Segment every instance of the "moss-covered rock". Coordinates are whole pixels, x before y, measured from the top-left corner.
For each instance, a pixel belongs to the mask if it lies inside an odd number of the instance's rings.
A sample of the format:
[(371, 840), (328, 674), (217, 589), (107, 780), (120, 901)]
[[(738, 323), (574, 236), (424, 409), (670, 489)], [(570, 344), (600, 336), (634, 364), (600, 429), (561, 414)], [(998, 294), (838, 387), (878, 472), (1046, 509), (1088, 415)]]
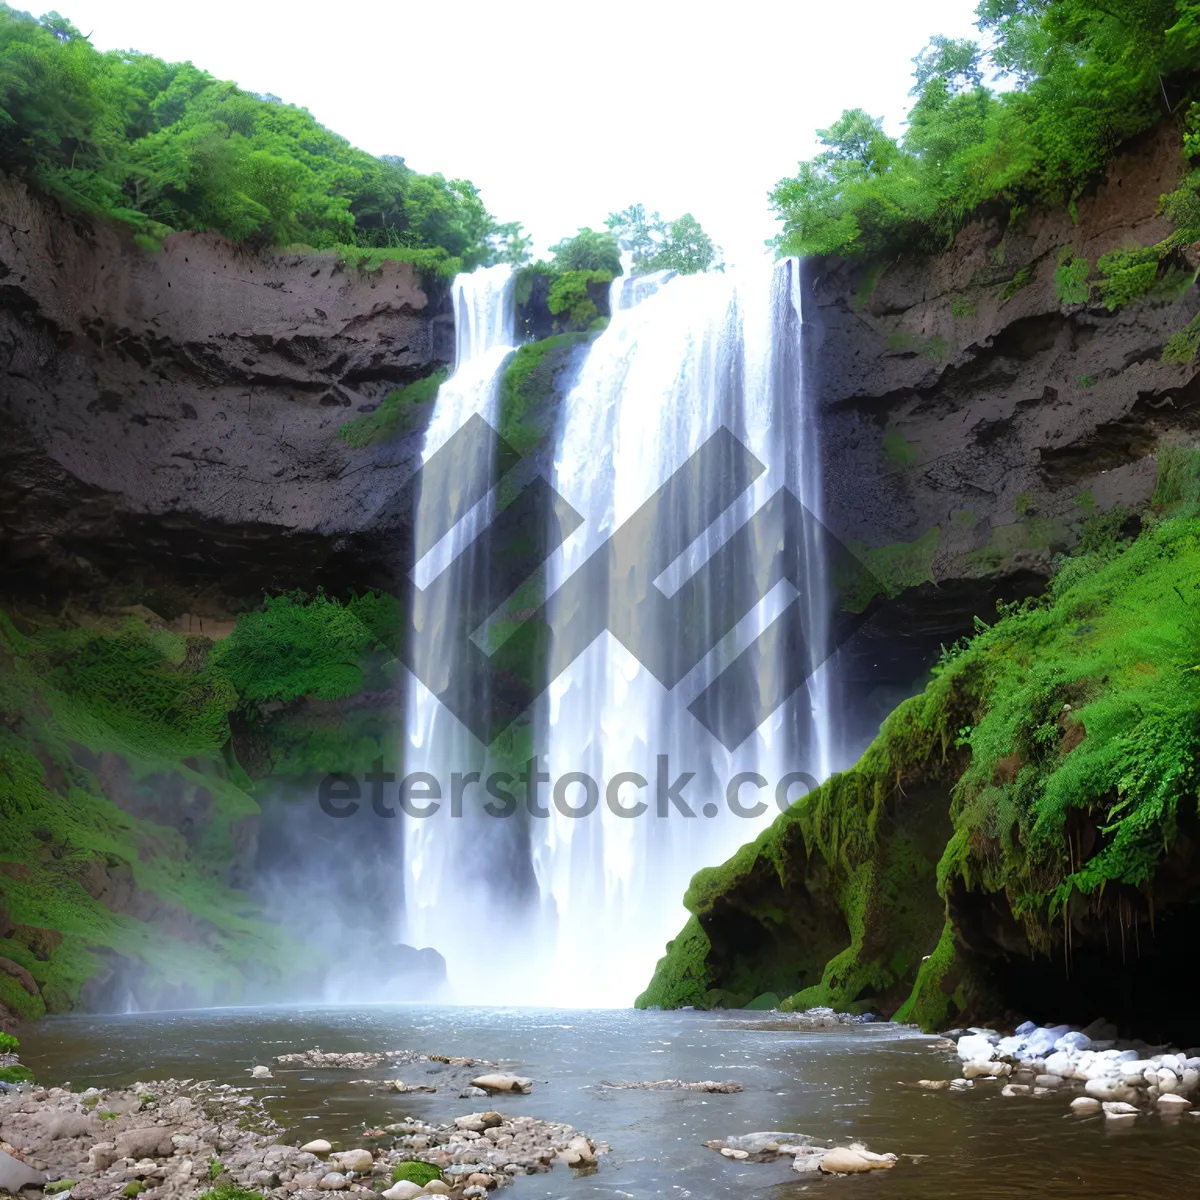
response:
[(723, 866), (697, 873), (684, 901), (694, 916), (664, 956), (639, 1004), (741, 1005), (765, 990), (787, 995), (785, 1009), (822, 1004), (892, 1014), (931, 1028), (958, 1014), (1030, 1004), (1029, 962), (1048, 978), (1079, 961), (1100, 980), (1108, 954), (1113, 972), (1167, 921), (1183, 946), (1187, 915), (1200, 900), (1195, 852), (1200, 794), (1200, 451), (1169, 449), (1161, 453), (1158, 492), (1136, 541), (1121, 540), (1119, 520), (1093, 528), (1078, 555), (1062, 560), (1046, 596), (1003, 608), (999, 620), (946, 652), (926, 690), (894, 711), (858, 764), (805, 797)]

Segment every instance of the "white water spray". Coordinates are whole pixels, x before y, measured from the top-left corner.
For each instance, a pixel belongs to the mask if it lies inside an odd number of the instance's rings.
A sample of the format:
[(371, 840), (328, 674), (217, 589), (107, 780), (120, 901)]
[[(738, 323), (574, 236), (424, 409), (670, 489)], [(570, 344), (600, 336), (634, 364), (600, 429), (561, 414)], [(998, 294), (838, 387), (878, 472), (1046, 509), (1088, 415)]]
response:
[[(551, 805), (549, 818), (500, 821), (475, 813), (406, 821), (405, 942), (436, 947), (449, 962), (449, 998), (466, 1001), (602, 1006), (628, 1005), (648, 981), (666, 940), (677, 933), (686, 916), (680, 900), (696, 869), (721, 862), (778, 815), (773, 786), (790, 771), (829, 774), (830, 716), (826, 671), (820, 671), (741, 745), (729, 752), (687, 711), (687, 704), (795, 599), (795, 588), (782, 581), (670, 692), (614, 637), (605, 632), (552, 682), (535, 720), (539, 764), (553, 780), (580, 771), (604, 786), (621, 772), (635, 772), (651, 782), (650, 809), (638, 818), (620, 818), (603, 802), (587, 818), (571, 819)], [(588, 350), (576, 382), (564, 400), (554, 467), (554, 485), (584, 521), (547, 565), (551, 593), (720, 426), (730, 428), (767, 470), (658, 580), (635, 584), (673, 592), (784, 484), (819, 516), (819, 463), (801, 386), (798, 264), (789, 261), (754, 273), (620, 278), (612, 285), (612, 324)], [(508, 273), (496, 269), (455, 280), (459, 357), (455, 375), (442, 387), (425, 447), (424, 461), (475, 412), (496, 425), (500, 371), (512, 344)], [(409, 694), (407, 771), (426, 770), (439, 777), (483, 767), (483, 750), (422, 684), (413, 683)], [(491, 514), (482, 503), (428, 554), (455, 496), (422, 496), (417, 516), (418, 580), (438, 573)], [(769, 780), (766, 811), (754, 820), (732, 815), (725, 802), (727, 782), (745, 771)], [(658, 816), (652, 791), (662, 755), (673, 777), (693, 771), (684, 793), (694, 816)], [(449, 640), (435, 622), (420, 632), (418, 650), (447, 673), (455, 669)], [(815, 588), (802, 594), (808, 632), (818, 637), (826, 616)], [(621, 605), (636, 571), (587, 603)], [(821, 578), (817, 544), (804, 539), (807, 577)], [(755, 545), (744, 568), (758, 574), (774, 548)], [(516, 880), (531, 857), (534, 879)], [(751, 787), (739, 798), (751, 805), (759, 798)], [(501, 902), (508, 881), (514, 903)]]
[[(488, 902), (479, 892), (480, 870), (486, 870), (486, 834), (502, 835), (502, 822), (488, 822), (485, 817), (452, 819), (447, 814), (428, 818), (404, 817), (404, 913), (400, 939), (411, 946), (436, 948), (447, 960), (452, 994), (464, 967), (477, 957), (478, 922), (471, 915)], [(452, 285), (457, 348), (454, 374), (440, 387), (422, 453), (423, 464), (476, 413), (497, 428), (499, 388), (505, 362), (514, 349), (513, 275), (510, 267), (500, 266), (458, 276)], [(421, 610), (412, 650), (422, 668), (422, 676), (438, 683), (433, 691), (411, 676), (406, 701), (405, 773), (424, 771), (446, 782), (453, 773), (482, 768), (485, 750), (434, 695), (444, 689), (455, 667), (456, 631), (446, 623), (444, 612)], [(455, 473), (439, 472), (432, 492), (426, 479), (417, 503), (413, 579), (422, 588), (443, 570), (491, 518), (491, 498), (473, 503), (468, 484), (488, 475), (488, 462), (463, 462)]]
[[(681, 902), (691, 876), (700, 867), (720, 863), (780, 813), (773, 801), (759, 819), (738, 818), (725, 807), (725, 785), (740, 772), (758, 773), (773, 785), (789, 771), (803, 770), (821, 779), (829, 773), (829, 705), (822, 673), (761, 725), (748, 741), (729, 752), (687, 711), (687, 704), (739, 652), (758, 636), (796, 595), (789, 584), (780, 584), (670, 693), (613, 637), (605, 633), (550, 686), (547, 721), (550, 777), (582, 770), (601, 782), (631, 771), (650, 781), (649, 811), (631, 820), (602, 805), (586, 819), (572, 819), (553, 809), (534, 857), (539, 884), (556, 921), (553, 966), (538, 994), (554, 1004), (627, 1005), (649, 980), (656, 960), (687, 918)], [(803, 411), (799, 346), (800, 305), (796, 263), (784, 262), (768, 272), (619, 281), (613, 286), (613, 323), (591, 349), (576, 386), (566, 398), (553, 482), (585, 521), (552, 570), (551, 589), (561, 583), (722, 424), (732, 430), (768, 470), (656, 583), (622, 575), (596, 603), (627, 604), (630, 584), (674, 590), (779, 487), (788, 483), (810, 509), (819, 511), (819, 463)], [(654, 792), (659, 756), (667, 755), (671, 780), (683, 771), (696, 773), (684, 792), (695, 817), (657, 815)], [(820, 631), (820, 601), (811, 589), (803, 597), (809, 630)], [(758, 546), (745, 569), (758, 570), (772, 548)], [(808, 561), (811, 578), (820, 578), (820, 563)], [(751, 786), (741, 800), (751, 805), (758, 797)]]

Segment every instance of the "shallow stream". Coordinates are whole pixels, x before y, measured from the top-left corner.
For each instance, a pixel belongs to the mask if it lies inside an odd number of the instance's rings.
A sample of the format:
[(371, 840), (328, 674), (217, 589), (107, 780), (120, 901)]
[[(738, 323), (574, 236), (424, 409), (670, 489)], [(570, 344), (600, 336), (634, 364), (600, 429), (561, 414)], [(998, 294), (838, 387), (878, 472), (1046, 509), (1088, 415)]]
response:
[[(112, 1086), (165, 1077), (215, 1080), (259, 1089), (291, 1139), (328, 1138), (341, 1148), (351, 1147), (362, 1129), (414, 1117), (437, 1122), (486, 1107), (564, 1121), (613, 1147), (593, 1175), (573, 1177), (567, 1169), (518, 1178), (503, 1194), (513, 1200), (639, 1200), (643, 1198), (773, 1200), (817, 1194), (891, 1200), (1191, 1196), (1200, 1177), (1200, 1119), (1144, 1117), (1120, 1129), (1106, 1128), (1103, 1118), (1078, 1119), (1067, 1115), (1068, 1093), (1041, 1099), (1000, 1097), (999, 1085), (983, 1082), (970, 1093), (928, 1092), (900, 1086), (920, 1078), (950, 1078), (959, 1074), (954, 1055), (912, 1030), (880, 1023), (819, 1033), (782, 1028), (765, 1014), (378, 1006), (353, 1008), (224, 1009), (108, 1017), (56, 1018), (23, 1039), (22, 1057), (44, 1084)], [(316, 1047), (328, 1051), (405, 1049), (499, 1060), (536, 1080), (532, 1095), (461, 1101), (454, 1089), (433, 1094), (391, 1095), (350, 1081), (357, 1076), (437, 1084), (424, 1065), (371, 1071), (276, 1069), (275, 1079), (250, 1083), (249, 1070), (283, 1053)], [(706, 1140), (771, 1129), (866, 1143), (869, 1149), (901, 1156), (896, 1168), (861, 1177), (798, 1179), (788, 1163), (758, 1164), (731, 1161), (704, 1147)], [(601, 1089), (600, 1081), (738, 1080), (746, 1091), (730, 1095)]]

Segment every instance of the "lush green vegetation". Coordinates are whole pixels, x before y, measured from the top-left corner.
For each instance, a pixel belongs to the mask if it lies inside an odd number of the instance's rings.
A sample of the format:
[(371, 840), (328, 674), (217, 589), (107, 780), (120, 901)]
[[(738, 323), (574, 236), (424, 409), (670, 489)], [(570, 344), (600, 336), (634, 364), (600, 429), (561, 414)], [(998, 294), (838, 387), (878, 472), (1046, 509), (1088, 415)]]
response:
[[(858, 764), (802, 799), (725, 865), (696, 874), (684, 903), (696, 915), (670, 947), (641, 1003), (741, 1003), (766, 990), (793, 991), (785, 1008), (827, 1003), (844, 1008), (875, 1006), (890, 995), (900, 1017), (934, 1026), (968, 1001), (944, 901), (952, 889), (983, 891), (1003, 898), (1035, 952), (1060, 952), (1065, 906), (1102, 915), (1143, 894), (1176, 842), (1180, 818), (1195, 814), (1200, 795), (1200, 451), (1169, 447), (1160, 453), (1157, 491), (1136, 541), (1122, 541), (1123, 510), (1092, 517), (1076, 555), (1060, 558), (1051, 586), (1041, 599), (1002, 607), (1000, 619), (945, 652), (927, 689), (894, 711)], [(798, 963), (786, 949), (790, 918), (777, 894), (803, 895), (815, 876), (841, 916), (818, 924), (848, 930), (849, 940), (826, 957), (810, 925), (804, 927), (804, 945), (819, 944), (814, 963)], [(753, 915), (778, 953), (729, 957), (718, 943), (722, 911)], [(897, 817), (931, 794), (952, 823), (937, 863)], [(905, 1002), (896, 989), (913, 988)]]
[(528, 248), (518, 225), (496, 223), (469, 181), (415, 173), (398, 157), (373, 158), (319, 125), (307, 111), (272, 97), (251, 94), (188, 63), (171, 64), (135, 51), (99, 53), (71, 23), (54, 12), (37, 20), (0, 2), (0, 163), (73, 205), (126, 221), (151, 245), (175, 229), (213, 230), (231, 239), (263, 246), (305, 245), (398, 258), (444, 274), (494, 261), (523, 261)]
[(427, 415), (441, 385), (449, 375), (449, 368), (443, 368), (424, 378), (388, 393), (374, 411), (345, 423), (338, 429), (338, 436), (352, 448), (362, 448), (414, 428), (422, 415)]
[[(981, 208), (1012, 220), (1031, 207), (1071, 207), (1100, 176), (1119, 145), (1165, 118), (1186, 124), (1189, 158), (1200, 152), (1200, 114), (1194, 105), (1200, 83), (1200, 9), (1190, 0), (1116, 0), (1102, 5), (1090, 0), (982, 0), (977, 10), (979, 28), (991, 45), (936, 37), (915, 61), (914, 103), (903, 139), (893, 139), (862, 109), (849, 110), (818, 135), (824, 150), (773, 189), (772, 203), (783, 225), (775, 246), (783, 254), (837, 254), (878, 257), (940, 249)], [(1121, 251), (1100, 266), (1101, 295), (1111, 307), (1147, 290), (1169, 266), (1173, 249), (1200, 236), (1200, 174), (1193, 172), (1180, 190), (1163, 200), (1164, 213), (1176, 223), (1179, 236), (1159, 252)], [(1062, 281), (1068, 304), (1083, 298), (1088, 266), (1070, 265)], [(988, 68), (1011, 78), (1016, 86), (999, 94), (983, 85)]]
[(557, 410), (549, 402), (557, 395), (556, 382), (559, 374), (567, 364), (572, 348), (588, 341), (595, 335), (584, 332), (567, 332), (521, 346), (508, 363), (501, 384), (501, 436), (522, 455), (535, 448), (552, 429)]
[(657, 212), (648, 215), (640, 203), (607, 217), (607, 231), (597, 231), (586, 227), (552, 247), (552, 260), (540, 260), (522, 268), (517, 277), (516, 300), (519, 309), (534, 299), (543, 300), (555, 319), (553, 328), (556, 333), (588, 331), (602, 314), (596, 300), (610, 280), (623, 274), (622, 251), (629, 252), (632, 274), (671, 269), (685, 275), (724, 267), (716, 261), (718, 248), (689, 213), (673, 222), (665, 222)]
[[(105, 949), (144, 963), (153, 979), (192, 987), (201, 995), (237, 996), (247, 977), (282, 979), (301, 957), (257, 916), (254, 904), (230, 885), (241, 870), (239, 827), (259, 813), (252, 781), (232, 751), (231, 722), (262, 728), (267, 709), (304, 698), (335, 699), (391, 683), (401, 615), (394, 597), (372, 593), (342, 602), (326, 597), (280, 596), (243, 615), (223, 641), (170, 632), (143, 616), (102, 619), (68, 628), (45, 619), (0, 615), (0, 810), (0, 903), (14, 928), (0, 940), (0, 955), (26, 970), (38, 987), (34, 996), (11, 975), (0, 971), (0, 1003), (27, 1019), (72, 1008)], [(196, 936), (165, 937), (147, 920), (109, 907), (107, 897), (131, 892), (151, 898), (137, 910), (174, 913)], [(323, 740), (324, 761), (310, 751), (305, 766), (314, 770), (345, 769), (340, 738)], [(284, 752), (302, 756), (300, 733), (293, 731)]]

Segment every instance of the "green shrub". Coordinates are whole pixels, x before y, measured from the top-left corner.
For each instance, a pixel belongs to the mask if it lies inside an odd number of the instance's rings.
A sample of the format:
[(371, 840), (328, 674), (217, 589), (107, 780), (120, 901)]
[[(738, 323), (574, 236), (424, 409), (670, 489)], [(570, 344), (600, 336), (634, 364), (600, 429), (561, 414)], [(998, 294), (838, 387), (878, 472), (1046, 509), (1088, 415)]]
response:
[(5, 1067), (0, 1067), (0, 1083), (13, 1084), (32, 1082), (34, 1077), (31, 1071), (23, 1065), (16, 1064)]
[(0, 1030), (0, 1053), (11, 1053), (16, 1051), (19, 1047), (19, 1041), (15, 1036)]
[(546, 305), (552, 314), (562, 318), (561, 325), (579, 331), (585, 330), (598, 313), (597, 307), (589, 294), (589, 285), (610, 282), (614, 275), (608, 270), (571, 270), (560, 275), (552, 281)]

